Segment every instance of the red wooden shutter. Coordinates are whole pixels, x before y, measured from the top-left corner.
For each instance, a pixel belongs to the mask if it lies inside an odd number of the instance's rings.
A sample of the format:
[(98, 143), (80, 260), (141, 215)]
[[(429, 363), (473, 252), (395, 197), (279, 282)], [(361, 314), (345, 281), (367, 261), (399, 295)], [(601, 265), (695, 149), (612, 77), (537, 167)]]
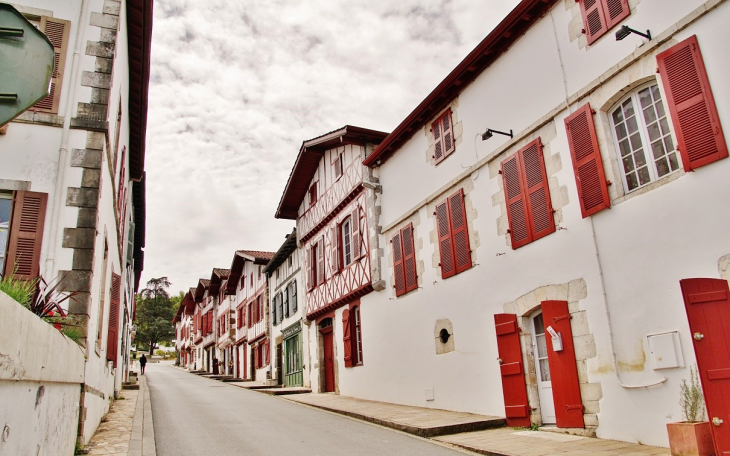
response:
[(248, 323), (248, 328), (251, 328), (252, 326), (252, 316), (253, 312), (252, 307), (252, 303), (249, 303), (247, 307), (248, 307), (247, 315)]
[(318, 240), (317, 247), (317, 262), (318, 260), (317, 269), (317, 284), (324, 283), (325, 273), (324, 242), (324, 237), (323, 235), (319, 241)]
[(39, 273), (40, 254), (48, 195), (43, 193), (24, 191), (17, 191), (14, 196), (12, 222), (4, 271), (11, 271), (16, 278), (29, 279), (37, 277)]
[(40, 22), (40, 30), (45, 33), (53, 45), (54, 51), (54, 65), (51, 77), (50, 92), (48, 96), (42, 99), (33, 106), (32, 110), (54, 113), (58, 113), (66, 54), (68, 44), (70, 28), (70, 22), (64, 20), (43, 16)]
[(526, 201), (522, 187), (519, 158), (519, 154), (515, 154), (501, 163), (501, 167), (510, 232), (512, 249), (516, 249), (532, 241), (531, 231), (528, 226), (528, 221)]
[(412, 291), (418, 287), (416, 265), (413, 231), (413, 225), (409, 224), (401, 230), (401, 235), (403, 250), (403, 268), (405, 272), (405, 292)]
[(630, 9), (628, 4), (628, 0), (603, 0), (604, 16), (606, 21), (607, 29), (608, 31), (620, 22), (630, 14)]
[(396, 296), (400, 296), (406, 292), (404, 268), (403, 253), (401, 235), (400, 231), (395, 234), (391, 240), (393, 252), (394, 265), (395, 289)]
[(601, 36), (606, 33), (608, 29), (604, 10), (602, 4), (603, 0), (579, 0), (581, 12), (583, 19), (584, 29), (587, 39), (587, 44), (591, 44)]
[(455, 275), (451, 230), (451, 223), (449, 219), (448, 201), (446, 199), (443, 203), (436, 205), (436, 214), (439, 244), (440, 258), (440, 263), (442, 278), (444, 279)]
[(494, 314), (495, 319), (497, 342), (505, 408), (505, 414), (508, 426), (519, 427), (530, 427), (529, 408), (524, 373), (519, 331), (516, 314)]
[(331, 227), (330, 232), (330, 253), (331, 269), (333, 273), (337, 272), (341, 269), (340, 264), (340, 253), (341, 246), (339, 240), (339, 236), (340, 226), (336, 224)]
[(533, 241), (545, 236), (555, 231), (555, 226), (546, 171), (543, 156), (541, 140), (538, 138), (517, 152), (522, 166), (523, 179), (522, 181), (527, 203), (529, 224)]
[(667, 102), (677, 138), (677, 147), (681, 155), (685, 171), (690, 171), (728, 156), (728, 151), (706, 71), (696, 36), (694, 35), (657, 56), (659, 70), (667, 98)]
[(353, 367), (352, 352), (351, 329), (350, 318), (350, 313), (348, 309), (344, 309), (342, 316), (343, 333), (344, 353), (344, 359), (345, 367)]
[(443, 149), (443, 142), (441, 130), (441, 117), (432, 123), (432, 129), (434, 144), (434, 155), (435, 163), (439, 163), (445, 157)]
[(313, 288), (315, 280), (313, 276), (312, 252), (315, 246), (308, 246), (306, 253), (307, 253), (306, 258), (306, 269), (307, 289), (310, 290)]
[(361, 244), (360, 219), (360, 215), (359, 206), (356, 206), (353, 210), (351, 215), (352, 235), (352, 255), (353, 261), (360, 258)]
[(472, 264), (468, 232), (463, 189), (460, 190), (448, 198), (448, 202), (451, 225), (451, 235), (453, 239), (455, 266), (455, 273), (459, 273), (467, 269), (471, 268)]
[(114, 369), (117, 365), (117, 356), (119, 319), (121, 296), (121, 276), (112, 272), (110, 300), (110, 310), (108, 326), (106, 357), (107, 360), (112, 361)]
[(560, 334), (563, 344), (563, 350), (557, 352), (553, 349), (551, 337), (547, 330), (545, 336), (547, 340), (548, 355), (556, 417), (556, 424), (558, 428), (584, 428), (583, 411), (572, 333), (568, 303), (564, 301), (542, 301), (541, 306), (545, 328), (552, 327), (554, 331)]
[(444, 157), (446, 157), (453, 153), (455, 149), (452, 120), (451, 119), (451, 111), (452, 110), (448, 109), (443, 116), (441, 120), (442, 126), (443, 149)]
[(565, 123), (581, 208), (582, 217), (585, 218), (606, 208), (610, 208), (610, 200), (601, 156), (590, 104), (587, 103), (565, 119)]

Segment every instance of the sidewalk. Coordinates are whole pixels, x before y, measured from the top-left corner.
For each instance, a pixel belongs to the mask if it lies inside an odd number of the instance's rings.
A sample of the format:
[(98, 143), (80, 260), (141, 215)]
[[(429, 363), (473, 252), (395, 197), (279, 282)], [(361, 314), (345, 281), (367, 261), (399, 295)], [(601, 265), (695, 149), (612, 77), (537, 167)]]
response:
[(634, 455), (638, 456), (657, 455), (671, 455), (668, 449), (604, 439), (574, 436), (544, 431), (534, 431), (517, 428), (503, 427), (506, 421), (502, 418), (377, 402), (330, 394), (303, 394), (295, 396), (288, 396), (283, 399), (312, 406), (425, 437), (429, 437), (440, 442), (455, 446), (480, 454), (492, 456), (565, 456)]
[(103, 420), (89, 443), (85, 448), (86, 454), (95, 455), (140, 456), (156, 456), (156, 451), (149, 393), (145, 376), (139, 376), (139, 390), (121, 390), (119, 399), (114, 402), (110, 410)]

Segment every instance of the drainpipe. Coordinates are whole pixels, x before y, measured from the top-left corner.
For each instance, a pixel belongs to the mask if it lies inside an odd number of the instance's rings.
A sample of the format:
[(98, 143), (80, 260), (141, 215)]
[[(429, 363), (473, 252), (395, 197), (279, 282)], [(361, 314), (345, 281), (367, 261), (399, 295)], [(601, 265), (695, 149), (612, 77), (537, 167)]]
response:
[(76, 97), (76, 90), (80, 81), (79, 66), (85, 31), (84, 23), (88, 13), (90, 0), (82, 0), (77, 29), (71, 71), (72, 79), (67, 96), (66, 107), (64, 114), (64, 120), (56, 177), (55, 192), (50, 214), (51, 223), (49, 245), (44, 272), (46, 276), (53, 273), (55, 268), (55, 252), (58, 235), (58, 230), (61, 206), (63, 199), (63, 190), (68, 157), (68, 146), (70, 131), (70, 125), (73, 112), (74, 101)]
[(667, 376), (655, 382), (637, 385), (628, 385), (623, 383), (619, 373), (617, 359), (615, 352), (612, 327), (610, 314), (605, 283), (595, 231), (593, 217), (589, 217), (591, 224), (591, 231), (594, 247), (602, 291), (605, 314), (608, 331), (608, 338), (612, 362), (617, 379), (620, 386), (627, 389), (633, 389), (644, 388), (658, 385), (667, 381)]

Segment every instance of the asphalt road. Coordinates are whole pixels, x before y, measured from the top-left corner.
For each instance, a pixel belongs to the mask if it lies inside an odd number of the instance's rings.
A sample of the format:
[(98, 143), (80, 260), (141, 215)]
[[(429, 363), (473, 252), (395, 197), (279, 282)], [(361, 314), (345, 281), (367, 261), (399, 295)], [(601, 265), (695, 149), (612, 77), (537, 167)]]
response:
[(157, 456), (298, 455), (372, 455), (456, 456), (464, 453), (424, 439), (320, 410), (193, 375), (167, 364), (147, 364), (146, 375), (151, 398)]

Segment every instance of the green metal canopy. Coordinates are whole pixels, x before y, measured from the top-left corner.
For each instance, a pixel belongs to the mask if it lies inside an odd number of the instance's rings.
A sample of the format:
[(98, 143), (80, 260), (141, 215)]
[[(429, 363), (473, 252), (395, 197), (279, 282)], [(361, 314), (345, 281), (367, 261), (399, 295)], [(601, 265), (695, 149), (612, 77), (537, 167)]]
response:
[(54, 62), (54, 48), (49, 39), (12, 6), (0, 2), (0, 128), (38, 102), (49, 95), (50, 86)]

